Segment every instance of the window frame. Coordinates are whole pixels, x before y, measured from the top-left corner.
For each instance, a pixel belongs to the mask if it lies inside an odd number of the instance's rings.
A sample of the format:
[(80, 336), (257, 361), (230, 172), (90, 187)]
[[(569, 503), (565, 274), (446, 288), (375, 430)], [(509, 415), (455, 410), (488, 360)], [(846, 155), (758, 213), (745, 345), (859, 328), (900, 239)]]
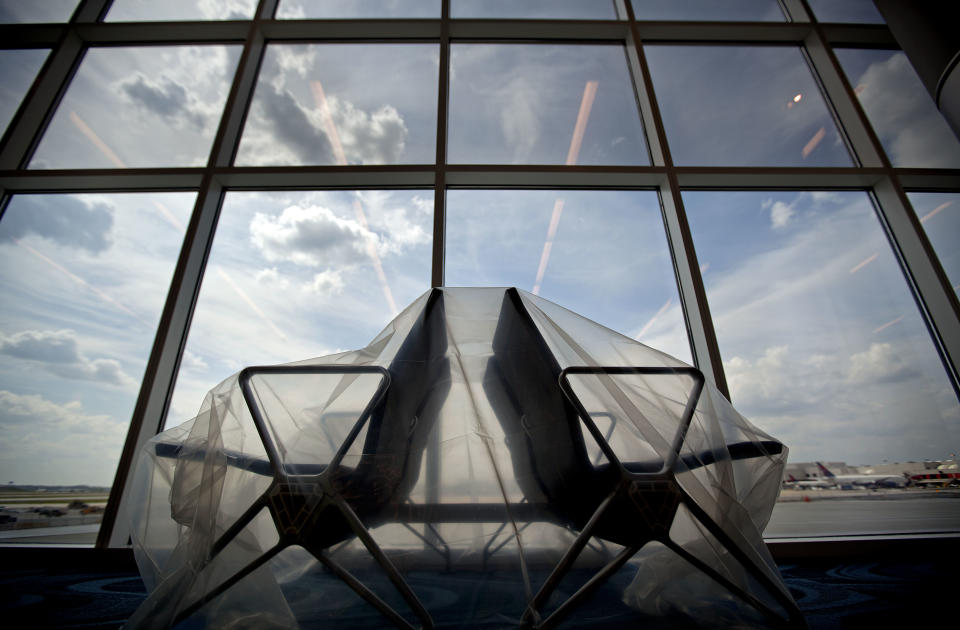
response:
[[(729, 396), (715, 333), (681, 195), (686, 189), (827, 189), (868, 191), (955, 391), (960, 395), (960, 304), (907, 197), (907, 191), (960, 192), (960, 169), (893, 168), (832, 51), (835, 46), (899, 48), (887, 25), (818, 23), (806, 0), (779, 0), (789, 19), (783, 22), (637, 22), (629, 0), (613, 0), (619, 20), (450, 19), (450, 0), (443, 0), (439, 19), (274, 19), (278, 0), (259, 0), (253, 19), (236, 21), (104, 22), (112, 0), (81, 0), (68, 24), (0, 24), (0, 48), (51, 48), (47, 59), (0, 141), (0, 220), (11, 197), (19, 193), (157, 191), (192, 191), (198, 194), (162, 314), (97, 542), (97, 548), (125, 547), (129, 538), (126, 523), (119, 520), (136, 453), (163, 426), (224, 196), (227, 190), (429, 188), (434, 190), (433, 248), (430, 286), (443, 286), (446, 189), (451, 188), (644, 188), (657, 190), (695, 364), (712, 384)], [(651, 160), (650, 166), (449, 165), (447, 161), (450, 42), (617, 43), (624, 45)], [(430, 43), (440, 45), (436, 151), (434, 163), (379, 166), (321, 166), (237, 167), (233, 163), (267, 43), (346, 42)], [(643, 48), (644, 43), (760, 45), (781, 44), (801, 47), (854, 159), (854, 165), (841, 167), (679, 167), (673, 161)], [(239, 44), (243, 48), (205, 167), (183, 168), (30, 170), (26, 167), (87, 49), (93, 46), (204, 44)], [(824, 546), (824, 540), (805, 539), (804, 545)]]

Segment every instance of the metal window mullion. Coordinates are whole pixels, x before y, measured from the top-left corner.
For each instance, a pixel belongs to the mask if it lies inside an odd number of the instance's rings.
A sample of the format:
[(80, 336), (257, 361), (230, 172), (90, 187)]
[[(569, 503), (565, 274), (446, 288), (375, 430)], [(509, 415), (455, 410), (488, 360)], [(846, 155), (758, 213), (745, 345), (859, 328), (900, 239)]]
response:
[(194, 211), (189, 224), (150, 356), (123, 449), (96, 543), (97, 548), (127, 546), (130, 534), (128, 523), (122, 516), (133, 500), (130, 495), (133, 479), (132, 468), (140, 451), (150, 438), (160, 431), (174, 386), (179, 365), (218, 217), (223, 195), (222, 187), (209, 173), (204, 178)]
[(652, 80), (632, 6), (628, 2), (625, 7), (630, 25), (628, 52), (628, 61), (646, 131), (647, 141), (653, 164), (665, 168), (666, 174), (658, 186), (667, 240), (674, 266), (679, 295), (694, 363), (704, 374), (706, 379), (729, 399), (729, 393), (720, 357), (719, 348), (694, 247), (664, 126), (656, 98)]
[(960, 307), (955, 293), (907, 198), (902, 185), (864, 111), (844, 75), (841, 67), (819, 24), (814, 20), (814, 26), (805, 43), (807, 55), (857, 159), (866, 167), (878, 166), (886, 172), (872, 187), (876, 206), (876, 211), (897, 257), (955, 391), (960, 395)]
[(889, 163), (886, 158), (879, 140), (873, 130), (852, 89), (846, 80), (842, 69), (831, 47), (826, 41), (820, 26), (815, 24), (804, 42), (806, 57), (821, 88), (828, 106), (835, 116), (841, 132), (847, 141), (848, 147), (853, 151), (855, 160), (865, 167), (880, 167), (889, 168)]
[(71, 22), (76, 23), (92, 23), (101, 20), (107, 13), (113, 4), (113, 0), (82, 0), (72, 15)]
[(814, 20), (813, 14), (809, 9), (805, 0), (779, 0), (780, 7), (786, 15), (787, 19), (793, 22), (810, 22)]
[(873, 188), (876, 210), (900, 262), (907, 280), (955, 391), (960, 399), (960, 304), (948, 278), (942, 267), (906, 194), (895, 173), (883, 178)]
[(130, 533), (127, 521), (120, 517), (131, 503), (132, 469), (138, 454), (148, 440), (161, 430), (172, 393), (216, 227), (225, 190), (214, 173), (216, 166), (228, 166), (239, 141), (243, 120), (251, 98), (265, 45), (259, 19), (272, 17), (277, 0), (261, 0), (257, 10), (257, 18), (250, 23), (248, 35), (210, 154), (207, 167), (183, 244), (157, 332), (97, 540), (97, 547), (126, 546)]
[(438, 104), (437, 109), (435, 181), (434, 186), (434, 212), (431, 271), (431, 286), (436, 287), (445, 285), (445, 246), (446, 202), (447, 132), (449, 128), (450, 61), (451, 57), (450, 42), (450, 0), (442, 0), (438, 84)]
[(113, 191), (152, 191), (169, 190), (173, 191), (196, 190), (200, 185), (204, 169), (190, 168), (159, 168), (155, 169), (24, 170), (6, 172), (0, 171), (0, 185), (13, 194), (28, 192), (90, 192)]
[(674, 172), (670, 171), (659, 192), (669, 247), (673, 259), (677, 283), (691, 348), (695, 364), (704, 374), (707, 380), (730, 400), (730, 395), (722, 363), (719, 347), (693, 242), (692, 236), (686, 216), (678, 181)]
[(225, 106), (224, 113), (210, 154), (209, 167), (227, 167), (231, 165), (239, 143), (243, 125), (252, 99), (261, 62), (265, 52), (266, 44), (261, 21), (272, 19), (278, 0), (261, 0), (257, 10), (256, 18), (249, 26), (249, 33), (238, 66), (233, 84)]
[(85, 50), (84, 42), (73, 29), (67, 28), (60, 41), (50, 54), (10, 123), (0, 146), (0, 170), (14, 170), (26, 166), (32, 155), (69, 82), (82, 60)]

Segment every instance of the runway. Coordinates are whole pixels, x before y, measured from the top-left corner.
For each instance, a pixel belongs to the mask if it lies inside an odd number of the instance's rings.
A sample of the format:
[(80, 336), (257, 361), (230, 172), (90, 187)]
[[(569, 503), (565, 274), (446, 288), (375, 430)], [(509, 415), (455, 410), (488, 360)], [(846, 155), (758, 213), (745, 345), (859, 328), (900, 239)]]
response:
[[(859, 495), (849, 498), (839, 495), (830, 496), (811, 493), (813, 501), (791, 500), (778, 502), (764, 534), (765, 539), (869, 535), (960, 533), (960, 491), (951, 490), (938, 494), (926, 491), (922, 497), (888, 494)], [(100, 524), (85, 524), (62, 527), (49, 527), (0, 531), (0, 546), (11, 544), (68, 544), (93, 545)]]
[(960, 494), (952, 492), (943, 496), (911, 497), (883, 497), (831, 498), (815, 499), (808, 502), (800, 501), (778, 502), (764, 534), (765, 539), (802, 537), (935, 533), (960, 533)]

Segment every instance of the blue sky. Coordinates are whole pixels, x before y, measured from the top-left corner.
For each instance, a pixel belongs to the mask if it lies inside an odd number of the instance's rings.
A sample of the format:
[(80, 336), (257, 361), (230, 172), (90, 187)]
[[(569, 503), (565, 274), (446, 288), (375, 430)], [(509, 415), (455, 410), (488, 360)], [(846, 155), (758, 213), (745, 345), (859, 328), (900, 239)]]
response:
[[(684, 197), (735, 406), (760, 426), (788, 442), (795, 460), (824, 459), (861, 463), (942, 457), (960, 447), (958, 406), (866, 194), (855, 192), (687, 192)], [(9, 482), (110, 484), (194, 196), (183, 194), (17, 196), (0, 222), (0, 470)], [(293, 361), (363, 346), (400, 310), (429, 287), (433, 223), (433, 191), (228, 192), (172, 402), (171, 425), (193, 416), (206, 390), (245, 365)], [(689, 350), (658, 200), (652, 191), (505, 191), (449, 190), (446, 252), (447, 282), (452, 285), (517, 285), (687, 361)], [(454, 45), (452, 58), (450, 159), (455, 162), (647, 164), (647, 153), (621, 46)], [(241, 164), (360, 164), (433, 162), (438, 47), (417, 46), (297, 45), (269, 46), (238, 157)], [(30, 167), (190, 166), (205, 163), (237, 59), (237, 49), (224, 46), (92, 49), (88, 52)], [(796, 47), (656, 47), (647, 49), (672, 153), (680, 164), (852, 164)], [(841, 52), (841, 61), (896, 164), (956, 164), (957, 143), (939, 131), (924, 91), (896, 91), (906, 72), (898, 56), (884, 51)], [(953, 283), (960, 283), (955, 250), (958, 233), (956, 195), (911, 194)], [(22, 65), (4, 63), (1, 76), (12, 87)], [(0, 93), (0, 102), (12, 112), (20, 96)]]

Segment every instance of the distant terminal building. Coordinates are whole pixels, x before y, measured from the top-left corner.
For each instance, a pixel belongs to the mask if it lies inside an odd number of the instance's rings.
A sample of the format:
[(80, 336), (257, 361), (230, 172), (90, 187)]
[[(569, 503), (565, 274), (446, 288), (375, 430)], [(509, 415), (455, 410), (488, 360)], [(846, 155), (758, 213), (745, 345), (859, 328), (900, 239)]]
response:
[[(954, 461), (947, 462), (936, 460), (921, 461), (885, 462), (881, 464), (850, 466), (844, 462), (819, 462), (828, 470), (835, 475), (896, 475), (910, 477), (936, 472), (942, 470), (950, 464), (956, 465)], [(795, 462), (786, 464), (782, 480), (786, 483), (801, 481), (822, 479), (824, 475), (818, 466), (818, 462)]]

